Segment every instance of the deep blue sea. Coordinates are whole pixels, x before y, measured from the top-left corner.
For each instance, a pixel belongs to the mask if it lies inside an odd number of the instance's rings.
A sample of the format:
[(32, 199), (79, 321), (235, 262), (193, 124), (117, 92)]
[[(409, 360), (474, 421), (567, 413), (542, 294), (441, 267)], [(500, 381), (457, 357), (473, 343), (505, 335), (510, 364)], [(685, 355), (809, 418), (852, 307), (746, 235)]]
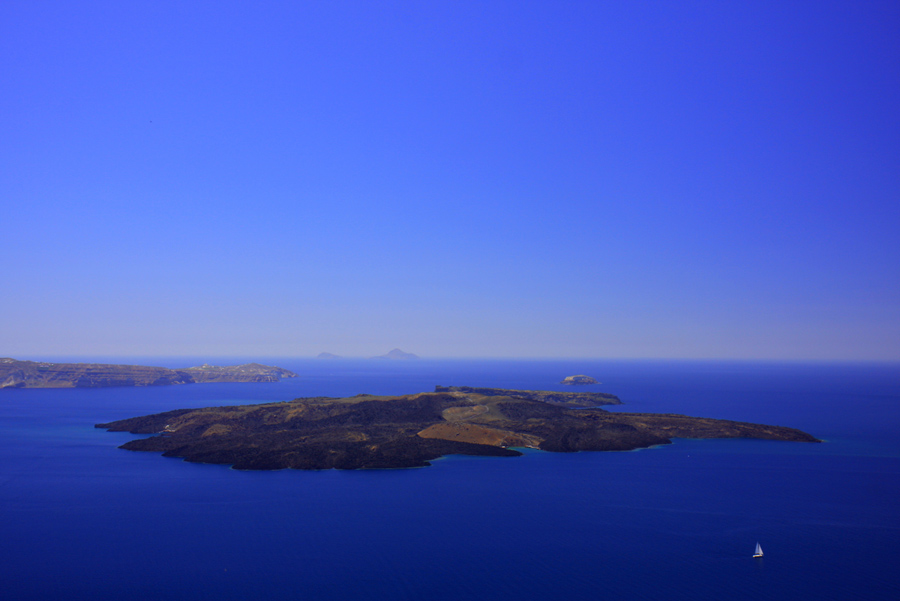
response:
[[(172, 387), (0, 391), (0, 598), (5, 600), (122, 599), (223, 600), (598, 600), (900, 600), (900, 365), (617, 361), (379, 361), (267, 359), (271, 363), (297, 371), (301, 377), (272, 384), (202, 384)], [(314, 395), (400, 394), (429, 391), (437, 384), (559, 390), (562, 377), (575, 374), (594, 375), (603, 385), (582, 388), (618, 394), (626, 404), (615, 411), (672, 412), (798, 427), (826, 441), (823, 445), (745, 440), (675, 440), (675, 444), (632, 452), (556, 454), (531, 451), (518, 458), (446, 457), (427, 468), (401, 470), (244, 472), (116, 448), (135, 436), (94, 429), (94, 423), (180, 408), (281, 400)], [(204, 359), (134, 360), (174, 368), (203, 363)], [(760, 561), (750, 558), (757, 540), (766, 554)]]

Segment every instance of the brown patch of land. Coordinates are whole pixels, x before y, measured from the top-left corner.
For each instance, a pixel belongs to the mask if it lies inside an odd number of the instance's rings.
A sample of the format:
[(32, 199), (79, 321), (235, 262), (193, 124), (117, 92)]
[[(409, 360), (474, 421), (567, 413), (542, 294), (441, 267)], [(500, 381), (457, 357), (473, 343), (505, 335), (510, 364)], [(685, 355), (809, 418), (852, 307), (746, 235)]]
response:
[(421, 437), (501, 447), (525, 447), (538, 448), (542, 440), (535, 436), (469, 423), (455, 421), (434, 424), (416, 434)]

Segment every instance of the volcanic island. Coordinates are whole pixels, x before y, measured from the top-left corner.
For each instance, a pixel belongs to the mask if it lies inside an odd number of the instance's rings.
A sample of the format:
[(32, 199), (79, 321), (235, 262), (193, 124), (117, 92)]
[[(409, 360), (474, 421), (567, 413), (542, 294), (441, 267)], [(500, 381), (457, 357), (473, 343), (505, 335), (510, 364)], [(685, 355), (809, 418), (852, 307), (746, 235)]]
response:
[(375, 396), (363, 394), (347, 398), (316, 397), (264, 404), (176, 410), (95, 425), (110, 431), (156, 435), (127, 442), (120, 449), (157, 452), (191, 462), (226, 464), (241, 470), (301, 469), (306, 470), (423, 467), (443, 455), (520, 456), (519, 447), (555, 452), (596, 451), (623, 451), (672, 443), (671, 438), (748, 438), (805, 442), (821, 442), (809, 434), (792, 428), (670, 414), (606, 412), (600, 405), (622, 404), (616, 396), (603, 393), (536, 391), (437, 386), (435, 391), (396, 396)]

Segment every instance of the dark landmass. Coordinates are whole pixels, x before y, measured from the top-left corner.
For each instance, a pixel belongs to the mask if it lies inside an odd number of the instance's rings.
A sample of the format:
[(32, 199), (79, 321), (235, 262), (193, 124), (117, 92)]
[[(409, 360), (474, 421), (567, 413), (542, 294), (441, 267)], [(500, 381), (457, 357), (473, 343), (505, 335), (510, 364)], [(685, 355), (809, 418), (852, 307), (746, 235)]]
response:
[(338, 355), (327, 352), (323, 352), (319, 354), (318, 354), (316, 358), (319, 359), (341, 359), (342, 357)]
[(566, 385), (581, 385), (600, 384), (597, 380), (589, 376), (583, 375), (573, 375), (565, 378), (559, 383)]
[(253, 363), (237, 366), (215, 366), (207, 364), (197, 367), (179, 369), (145, 366), (83, 363), (60, 363), (21, 361), (4, 357), (0, 362), (0, 388), (62, 388), (85, 387), (140, 386), (153, 386), (198, 383), (225, 382), (274, 382), (284, 378), (296, 377), (296, 373), (280, 368)]
[(411, 353), (407, 353), (399, 349), (395, 348), (387, 353), (379, 356), (373, 357), (373, 359), (405, 360), (411, 360), (420, 358), (416, 355)]
[(397, 468), (427, 466), (430, 461), (447, 454), (514, 456), (522, 454), (510, 447), (527, 447), (556, 452), (629, 450), (669, 443), (673, 437), (706, 438), (753, 438), (792, 441), (819, 442), (809, 434), (790, 428), (668, 414), (611, 413), (599, 408), (576, 409), (532, 399), (525, 396), (485, 394), (457, 390), (399, 396), (360, 395), (348, 398), (302, 398), (280, 403), (196, 409), (184, 409), (96, 425), (107, 430), (160, 435), (131, 441), (120, 447), (127, 450), (160, 452), (192, 462), (227, 464), (244, 470)]
[(448, 387), (436, 386), (434, 392), (458, 392), (488, 396), (510, 396), (562, 406), (581, 408), (595, 407), (603, 405), (618, 405), (623, 403), (615, 394), (588, 392), (580, 393), (576, 392), (532, 391), (486, 388), (479, 388), (452, 386)]

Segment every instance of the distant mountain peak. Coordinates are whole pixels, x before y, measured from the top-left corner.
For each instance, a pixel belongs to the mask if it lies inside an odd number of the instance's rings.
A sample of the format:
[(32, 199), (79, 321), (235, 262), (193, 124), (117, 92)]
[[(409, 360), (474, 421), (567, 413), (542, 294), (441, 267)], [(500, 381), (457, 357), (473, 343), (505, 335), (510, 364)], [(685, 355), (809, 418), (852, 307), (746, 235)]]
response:
[(342, 357), (338, 355), (332, 353), (326, 352), (322, 352), (317, 355), (316, 359), (341, 359)]
[(414, 354), (405, 352), (398, 348), (396, 348), (385, 354), (373, 358), (380, 359), (403, 360), (419, 359), (419, 357)]

